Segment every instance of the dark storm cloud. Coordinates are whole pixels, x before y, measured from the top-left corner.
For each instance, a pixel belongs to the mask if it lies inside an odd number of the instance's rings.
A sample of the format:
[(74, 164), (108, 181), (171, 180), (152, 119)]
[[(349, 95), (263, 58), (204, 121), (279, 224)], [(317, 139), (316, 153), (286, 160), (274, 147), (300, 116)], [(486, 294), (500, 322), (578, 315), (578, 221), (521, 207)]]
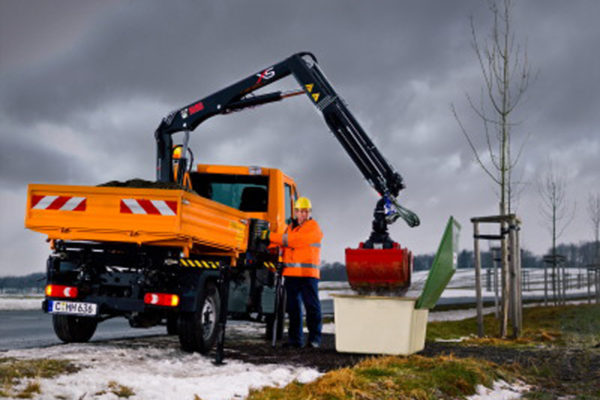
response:
[(0, 135), (0, 172), (1, 170), (0, 181), (4, 188), (20, 186), (25, 182), (52, 183), (64, 183), (60, 179), (66, 179), (65, 175), (76, 181), (80, 181), (90, 177), (85, 164), (78, 162), (63, 152), (55, 151), (49, 151), (46, 147), (14, 140), (10, 140), (4, 135)]
[[(392, 84), (409, 80), (429, 69), (441, 71), (431, 75), (443, 79), (449, 51), (457, 43), (448, 43), (456, 26), (452, 17), (464, 13), (456, 7), (431, 3), (429, 7), (409, 7), (391, 3), (376, 7), (363, 3), (340, 10), (340, 3), (331, 3), (318, 11), (305, 4), (293, 3), (289, 9), (273, 6), (273, 2), (255, 2), (249, 7), (183, 1), (170, 3), (155, 3), (153, 7), (141, 2), (120, 3), (81, 30), (70, 48), (60, 50), (40, 63), (22, 66), (6, 72), (1, 98), (5, 108), (10, 115), (23, 121), (31, 121), (39, 119), (68, 120), (71, 113), (95, 108), (112, 99), (137, 95), (153, 96), (180, 104), (219, 88), (224, 84), (245, 76), (298, 50), (310, 49), (320, 57), (325, 69), (336, 71), (334, 81), (346, 86), (358, 86), (366, 104), (375, 104)], [(423, 31), (419, 26), (425, 18), (431, 31)]]
[[(485, 2), (474, 0), (453, 1), (301, 2), (205, 2), (184, 0), (171, 2), (0, 2), (0, 178), (7, 186), (11, 204), (18, 204), (18, 195), (29, 181), (88, 184), (137, 176), (152, 180), (154, 168), (154, 131), (163, 115), (285, 58), (296, 51), (311, 51), (361, 124), (409, 184), (400, 200), (421, 214), (423, 225), (413, 231), (400, 223), (392, 228), (392, 236), (417, 252), (434, 251), (443, 223), (450, 212), (467, 221), (469, 216), (495, 213), (493, 186), (473, 162), (473, 157), (448, 108), (454, 102), (468, 129), (476, 135), (482, 128), (467, 107), (464, 92), (477, 96), (483, 81), (470, 45), (469, 15), (484, 38), (491, 23)], [(573, 192), (583, 197), (597, 183), (600, 166), (598, 134), (600, 101), (596, 89), (600, 68), (596, 47), (600, 33), (594, 20), (599, 7), (596, 2), (515, 2), (515, 27), (518, 38), (527, 39), (531, 66), (541, 72), (519, 111), (516, 142), (527, 133), (532, 133), (521, 164), (528, 174), (523, 180), (533, 181), (543, 170), (541, 166), (550, 156), (569, 169), (574, 179)], [(368, 237), (372, 209), (377, 198), (309, 102), (299, 97), (284, 102), (209, 120), (191, 136), (197, 162), (262, 165), (280, 168), (296, 179), (303, 193), (313, 197), (315, 212), (326, 232), (325, 258), (342, 260), (344, 248)], [(538, 224), (528, 211), (536, 209), (536, 197), (527, 191), (521, 202), (528, 228)], [(22, 215), (3, 215), (5, 230), (22, 229)], [(278, 87), (294, 88), (298, 84), (290, 77)], [(21, 237), (10, 252), (29, 246)], [(542, 250), (538, 239), (525, 239)], [(479, 136), (475, 142), (484, 149), (485, 143)]]

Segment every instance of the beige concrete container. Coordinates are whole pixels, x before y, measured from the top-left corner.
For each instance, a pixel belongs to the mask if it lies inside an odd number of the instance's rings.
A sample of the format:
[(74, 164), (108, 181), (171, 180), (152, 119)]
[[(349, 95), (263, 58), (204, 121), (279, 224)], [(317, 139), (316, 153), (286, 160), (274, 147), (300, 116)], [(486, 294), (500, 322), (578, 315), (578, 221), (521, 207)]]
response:
[(336, 342), (336, 351), (341, 352), (376, 354), (407, 355), (415, 353), (424, 348), (428, 313), (428, 309), (415, 309), (416, 298), (370, 296), (348, 295), (333, 295), (334, 303)]

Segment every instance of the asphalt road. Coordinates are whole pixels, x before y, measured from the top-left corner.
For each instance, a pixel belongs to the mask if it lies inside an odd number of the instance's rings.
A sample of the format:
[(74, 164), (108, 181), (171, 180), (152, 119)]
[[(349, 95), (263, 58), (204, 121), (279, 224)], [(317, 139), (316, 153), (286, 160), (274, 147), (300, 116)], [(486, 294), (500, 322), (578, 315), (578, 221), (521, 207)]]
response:
[[(4, 350), (48, 346), (62, 343), (56, 336), (53, 331), (51, 315), (44, 313), (40, 310), (16, 310), (14, 311), (0, 311), (0, 351)], [(166, 327), (162, 326), (146, 329), (135, 329), (130, 327), (128, 321), (124, 318), (115, 318), (103, 322), (99, 324), (97, 330), (92, 339), (92, 341), (141, 336), (154, 335), (166, 333)]]
[[(6, 350), (48, 346), (62, 343), (54, 333), (52, 325), (52, 316), (39, 310), (13, 310), (9, 311), (0, 311), (0, 351)], [(131, 328), (126, 318), (113, 318), (100, 323), (91, 341), (97, 341), (154, 335), (166, 334), (166, 327), (162, 326), (150, 328)], [(333, 300), (322, 300), (322, 311), (324, 315), (333, 315)]]

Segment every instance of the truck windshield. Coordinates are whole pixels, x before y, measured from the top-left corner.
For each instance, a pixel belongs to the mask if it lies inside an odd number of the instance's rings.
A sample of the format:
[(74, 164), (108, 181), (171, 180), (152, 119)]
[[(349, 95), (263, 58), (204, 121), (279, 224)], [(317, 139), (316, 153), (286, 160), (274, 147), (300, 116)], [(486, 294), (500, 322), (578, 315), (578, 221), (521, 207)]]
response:
[(190, 175), (193, 189), (200, 195), (241, 211), (250, 212), (266, 212), (268, 203), (268, 177), (257, 175), (234, 175), (220, 174), (192, 173)]

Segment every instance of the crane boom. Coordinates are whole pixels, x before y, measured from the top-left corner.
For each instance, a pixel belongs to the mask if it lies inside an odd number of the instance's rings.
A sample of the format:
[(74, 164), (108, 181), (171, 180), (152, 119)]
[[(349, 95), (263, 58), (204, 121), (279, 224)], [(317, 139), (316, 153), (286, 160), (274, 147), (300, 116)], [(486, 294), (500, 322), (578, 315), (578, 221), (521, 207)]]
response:
[(293, 55), (286, 59), (200, 100), (172, 112), (163, 119), (155, 133), (157, 144), (157, 181), (169, 181), (173, 180), (172, 159), (172, 135), (177, 132), (192, 131), (202, 122), (213, 116), (263, 104), (279, 101), (287, 97), (298, 94), (298, 92), (286, 93), (280, 91), (253, 96), (253, 92), (288, 76), (293, 75), (311, 101), (322, 114), (329, 128), (368, 182), (383, 197), (376, 209), (376, 215), (384, 213), (385, 224), (392, 223), (400, 217), (411, 227), (419, 225), (420, 221), (416, 214), (400, 205), (396, 199), (400, 191), (405, 187), (401, 176), (384, 157), (354, 117), (327, 79), (319, 67), (316, 58), (312, 53), (302, 52)]

